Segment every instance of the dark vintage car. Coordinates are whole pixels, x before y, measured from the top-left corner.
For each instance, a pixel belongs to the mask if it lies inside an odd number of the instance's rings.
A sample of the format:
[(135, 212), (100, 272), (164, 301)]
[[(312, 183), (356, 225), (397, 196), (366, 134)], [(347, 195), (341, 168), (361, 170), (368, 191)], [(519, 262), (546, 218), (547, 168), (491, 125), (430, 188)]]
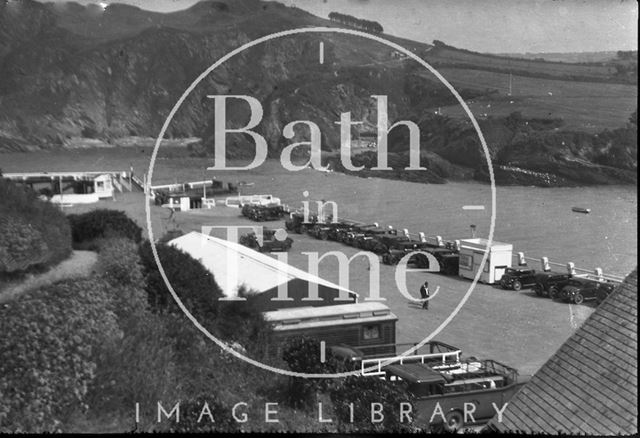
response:
[[(420, 250), (420, 242), (410, 241), (399, 241), (393, 243), (393, 246), (382, 255), (382, 261), (384, 264), (393, 265), (397, 264), (404, 256), (413, 252)], [(410, 258), (408, 264), (413, 264), (419, 268), (427, 268), (429, 265), (428, 260), (423, 256), (418, 254), (415, 256)]]
[(385, 245), (386, 249), (392, 248), (396, 243), (401, 242), (408, 242), (412, 240), (409, 237), (403, 234), (387, 234), (381, 236), (378, 238), (381, 244)]
[(321, 223), (317, 223), (308, 229), (308, 234), (318, 239), (323, 240), (329, 240), (329, 234), (332, 228), (331, 228), (330, 224)]
[(386, 247), (377, 239), (375, 235), (368, 235), (364, 234), (366, 235), (356, 237), (355, 246), (359, 248), (364, 250), (373, 252), (380, 255), (386, 252)]
[(571, 275), (567, 273), (547, 272), (539, 272), (535, 274), (535, 280), (536, 282), (533, 287), (534, 292), (539, 296), (548, 297), (556, 296), (562, 287), (571, 277)]
[(616, 285), (615, 283), (604, 281), (598, 281), (590, 279), (574, 277), (568, 281), (566, 285), (563, 286), (558, 296), (559, 299), (577, 304), (581, 304), (585, 301), (590, 300), (595, 300), (597, 304), (600, 304), (614, 289)]
[(459, 252), (454, 249), (443, 247), (435, 248), (425, 247), (424, 251), (428, 252), (434, 255), (439, 264), (440, 268), (440, 272), (446, 275), (458, 275), (459, 271)]
[(536, 283), (536, 271), (532, 269), (522, 268), (507, 268), (501, 278), (500, 283), (501, 287), (505, 289), (511, 289), (519, 292), (523, 287), (526, 288), (533, 287)]
[(487, 421), (496, 415), (496, 409), (502, 409), (515, 393), (529, 380), (528, 376), (519, 377), (517, 370), (493, 360), (481, 360), (469, 359), (447, 369), (435, 369), (423, 363), (392, 364), (384, 367), (385, 379), (391, 382), (402, 381), (405, 385), (415, 408), (414, 423), (417, 427), (428, 428), (435, 432), (443, 429), (449, 432), (457, 432), (464, 428), (466, 422), (472, 420), (464, 415), (467, 410), (473, 411), (473, 421), (478, 423)]
[(334, 223), (328, 223), (327, 226), (329, 227), (328, 234), (328, 239), (334, 241), (341, 241), (340, 236), (345, 233), (352, 228), (351, 224), (344, 222), (336, 222)]
[[(272, 221), (281, 219), (285, 214), (283, 207), (279, 205), (258, 205), (248, 209), (246, 216), (250, 219), (258, 222), (263, 221)], [(243, 205), (243, 214), (245, 214), (245, 208)]]
[(317, 220), (317, 216), (312, 215), (308, 218), (309, 222), (305, 222), (304, 214), (300, 213), (292, 213), (289, 218), (285, 222), (285, 228), (289, 231), (293, 231), (300, 235), (305, 233), (316, 224)]
[(240, 237), (240, 243), (243, 245), (261, 252), (286, 252), (291, 248), (293, 241), (291, 238), (287, 237), (283, 240), (277, 239), (275, 234), (276, 230), (263, 229), (263, 241), (261, 245), (255, 232), (245, 234)]

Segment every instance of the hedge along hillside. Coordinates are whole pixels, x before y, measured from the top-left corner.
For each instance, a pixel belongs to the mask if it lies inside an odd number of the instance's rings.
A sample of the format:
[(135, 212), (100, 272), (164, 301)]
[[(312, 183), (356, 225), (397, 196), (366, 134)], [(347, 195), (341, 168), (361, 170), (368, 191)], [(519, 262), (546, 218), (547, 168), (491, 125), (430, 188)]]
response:
[(0, 178), (0, 277), (10, 274), (16, 274), (39, 268), (51, 266), (67, 258), (71, 252), (71, 236), (69, 224), (64, 214), (50, 203), (39, 199), (34, 191), (28, 188)]
[[(268, 324), (264, 320), (260, 309), (249, 301), (219, 301), (223, 294), (213, 275), (200, 262), (184, 252), (168, 244), (156, 244), (159, 258), (172, 287), (185, 306), (199, 322), (215, 335), (227, 340), (240, 342), (244, 347), (256, 354), (262, 354), (270, 332)], [(146, 289), (151, 309), (156, 312), (169, 312), (182, 314), (170, 293), (160, 273), (149, 242), (145, 241), (140, 248), (141, 260), (146, 280)], [(189, 323), (186, 317), (184, 323)]]
[(72, 231), (72, 235), (74, 244), (93, 241), (93, 240), (108, 237), (124, 237), (132, 240), (137, 243), (141, 242), (142, 234), (142, 229), (122, 211), (107, 209), (99, 209), (78, 215), (74, 214), (68, 216)]
[(141, 315), (148, 307), (147, 296), (145, 289), (145, 282), (140, 261), (138, 245), (126, 238), (117, 237), (97, 241), (98, 250), (97, 275), (110, 285), (109, 291), (113, 304), (113, 309), (120, 321)]
[[(218, 315), (219, 299), (224, 295), (211, 273), (197, 260), (186, 253), (170, 245), (157, 243), (156, 248), (165, 273), (177, 295), (188, 310), (206, 327), (211, 329)], [(145, 241), (140, 247), (140, 256), (146, 280), (146, 289), (150, 306), (155, 312), (181, 312), (170, 293), (160, 273), (149, 242)]]
[(0, 432), (17, 431), (39, 432), (60, 430), (63, 423), (74, 413), (85, 408), (84, 398), (104, 352), (123, 335), (118, 327), (116, 315), (112, 311), (106, 283), (98, 279), (70, 282), (61, 282), (30, 293), (0, 308), (0, 408)]

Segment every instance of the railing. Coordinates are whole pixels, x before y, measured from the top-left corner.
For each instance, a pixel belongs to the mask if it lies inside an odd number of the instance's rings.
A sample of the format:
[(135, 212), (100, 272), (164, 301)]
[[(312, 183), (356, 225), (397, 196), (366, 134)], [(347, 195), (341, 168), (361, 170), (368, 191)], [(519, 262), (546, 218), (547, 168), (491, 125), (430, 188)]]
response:
[[(361, 363), (361, 371), (363, 376), (372, 376), (385, 374), (382, 367), (396, 363), (402, 364), (409, 363), (421, 363), (438, 361), (440, 363), (432, 365), (432, 368), (437, 369), (441, 367), (446, 367), (459, 364), (461, 351), (429, 353), (423, 354), (400, 356), (368, 359), (363, 359)], [(366, 370), (375, 366), (374, 370)]]

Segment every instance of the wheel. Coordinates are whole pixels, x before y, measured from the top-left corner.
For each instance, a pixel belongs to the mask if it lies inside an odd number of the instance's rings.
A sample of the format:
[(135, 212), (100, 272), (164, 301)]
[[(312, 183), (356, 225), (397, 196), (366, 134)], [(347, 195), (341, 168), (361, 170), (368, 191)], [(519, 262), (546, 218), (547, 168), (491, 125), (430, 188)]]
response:
[(516, 280), (513, 281), (512, 287), (514, 291), (520, 291), (522, 289), (522, 285), (520, 281)]
[(445, 419), (445, 429), (449, 432), (456, 432), (463, 427), (464, 423), (463, 414), (458, 410), (452, 411), (446, 414)]
[(558, 291), (557, 287), (553, 286), (552, 285), (549, 289), (549, 297), (553, 300), (557, 299), (559, 291)]
[(535, 284), (533, 288), (533, 289), (537, 296), (543, 297), (543, 290), (542, 285), (538, 284)]
[(584, 296), (581, 293), (577, 292), (574, 296), (574, 298), (573, 299), (575, 304), (582, 304), (584, 300)]

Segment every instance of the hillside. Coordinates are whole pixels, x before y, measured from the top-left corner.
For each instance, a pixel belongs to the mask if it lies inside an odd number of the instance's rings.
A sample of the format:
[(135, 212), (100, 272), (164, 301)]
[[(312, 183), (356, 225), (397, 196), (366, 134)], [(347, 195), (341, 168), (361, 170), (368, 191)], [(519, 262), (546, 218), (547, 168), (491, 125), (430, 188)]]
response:
[[(194, 79), (220, 57), (245, 43), (274, 32), (309, 26), (337, 26), (294, 7), (256, 0), (203, 1), (186, 10), (165, 14), (150, 12), (128, 5), (110, 4), (104, 11), (98, 6), (82, 6), (76, 3), (56, 4), (25, 0), (0, 4), (0, 126), (0, 151), (34, 150), (121, 143), (127, 137), (155, 137), (174, 104)], [(249, 95), (261, 101), (265, 116), (256, 130), (266, 138), (273, 157), (288, 144), (308, 139), (307, 128), (297, 127), (293, 140), (282, 137), (283, 126), (294, 120), (313, 120), (321, 129), (323, 150), (332, 151), (340, 147), (339, 129), (335, 125), (342, 112), (350, 112), (354, 121), (363, 121), (362, 132), (375, 130), (377, 113), (372, 95), (388, 95), (389, 123), (399, 119), (422, 120), (435, 111), (461, 122), (452, 129), (463, 130), (465, 117), (449, 91), (428, 72), (384, 45), (359, 37), (327, 33), (301, 34), (269, 41), (230, 59), (197, 86), (175, 116), (166, 134), (170, 138), (201, 137), (203, 148), (211, 149), (213, 105), (207, 95), (220, 94)], [(479, 118), (505, 118), (518, 111), (526, 118), (562, 118), (562, 122), (551, 129), (595, 135), (603, 130), (624, 128), (636, 107), (637, 89), (609, 65), (553, 63), (486, 55), (457, 49), (436, 41), (434, 46), (383, 35), (421, 56), (444, 73)], [(458, 162), (458, 146), (451, 142), (446, 150), (430, 148), (426, 153), (445, 168), (464, 166), (452, 176), (463, 179), (479, 173), (481, 165)], [(227, 112), (229, 126), (245, 126), (249, 116), (247, 104), (233, 101)], [(251, 146), (242, 135), (227, 139), (231, 156), (243, 156)], [(598, 182), (629, 183), (629, 176), (616, 177), (614, 173)], [(608, 165), (621, 169), (635, 168), (636, 162), (613, 162)], [(448, 172), (438, 171), (431, 178), (438, 181), (451, 177)], [(324, 63), (319, 62), (319, 43), (324, 42)], [(509, 71), (513, 73), (512, 95), (508, 96)], [(389, 144), (398, 152), (404, 146)], [(549, 147), (563, 148), (550, 140)], [(630, 150), (625, 159), (636, 155)]]

